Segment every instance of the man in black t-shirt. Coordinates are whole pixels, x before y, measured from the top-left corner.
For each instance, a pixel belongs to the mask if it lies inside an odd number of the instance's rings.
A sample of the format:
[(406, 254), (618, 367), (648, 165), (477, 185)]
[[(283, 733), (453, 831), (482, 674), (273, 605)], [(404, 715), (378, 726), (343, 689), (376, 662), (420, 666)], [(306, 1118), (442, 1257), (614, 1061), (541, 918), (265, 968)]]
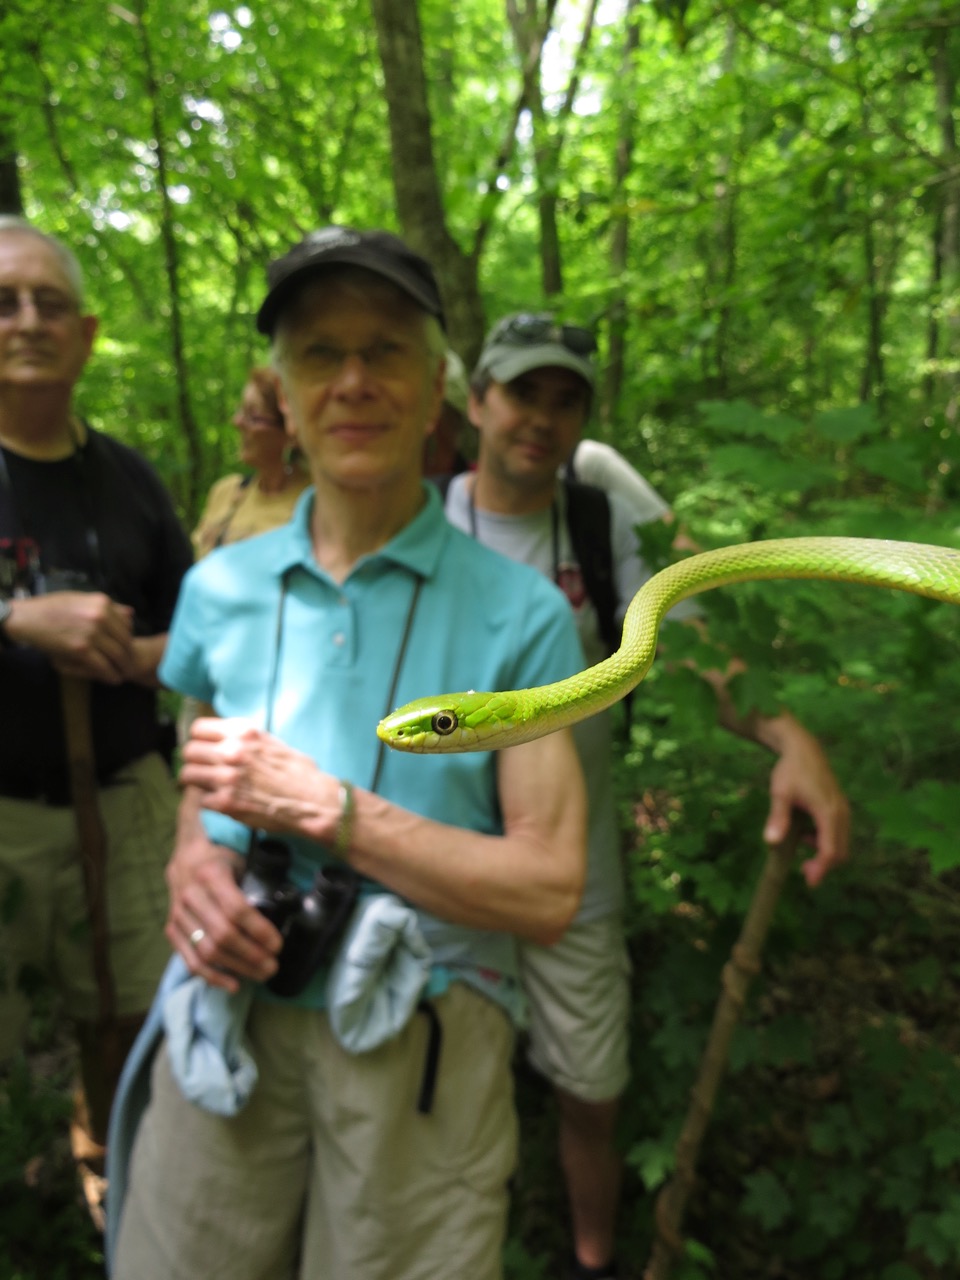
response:
[(81, 270), (69, 249), (17, 218), (1, 217), (0, 222), (0, 695), (4, 731), (0, 736), (0, 900), (11, 907), (0, 914), (0, 1063), (23, 1046), (29, 1014), (25, 977), (39, 969), (55, 984), (78, 1031), (91, 1135), (102, 1143), (116, 1078), (170, 952), (163, 931), (166, 909), (164, 867), (173, 843), (177, 795), (160, 750), (156, 670), (191, 549), (161, 482), (142, 456), (84, 424), (73, 410), (73, 390), (90, 353), (98, 321), (83, 311)]

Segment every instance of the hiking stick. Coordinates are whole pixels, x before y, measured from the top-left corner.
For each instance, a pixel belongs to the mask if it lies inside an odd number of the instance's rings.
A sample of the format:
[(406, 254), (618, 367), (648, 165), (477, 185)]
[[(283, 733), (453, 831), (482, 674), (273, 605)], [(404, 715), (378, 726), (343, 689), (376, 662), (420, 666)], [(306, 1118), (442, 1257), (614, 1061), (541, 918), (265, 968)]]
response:
[(795, 853), (800, 833), (794, 820), (781, 844), (767, 846), (766, 860), (739, 937), (722, 972), (720, 994), (686, 1118), (677, 1142), (674, 1173), (657, 1197), (655, 1209), (655, 1236), (643, 1280), (667, 1280), (674, 1262), (683, 1254), (684, 1245), (680, 1230), (687, 1202), (694, 1185), (697, 1159), (727, 1061), (730, 1044), (753, 977), (760, 972), (763, 946)]
[(75, 676), (60, 675), (60, 681), (71, 798), (74, 809), (86, 902), (91, 932), (93, 964), (98, 990), (99, 1022), (109, 1024), (115, 1016), (115, 989), (109, 959), (109, 935), (106, 880), (107, 840), (98, 801), (98, 788), (94, 756), (90, 701), (90, 682)]

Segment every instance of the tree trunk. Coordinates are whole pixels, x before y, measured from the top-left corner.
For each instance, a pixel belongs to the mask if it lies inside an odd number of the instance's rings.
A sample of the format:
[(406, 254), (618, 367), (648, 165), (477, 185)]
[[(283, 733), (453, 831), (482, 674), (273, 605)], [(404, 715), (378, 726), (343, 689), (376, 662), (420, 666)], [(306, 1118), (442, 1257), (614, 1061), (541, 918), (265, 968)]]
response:
[[(877, 224), (871, 211), (869, 198), (865, 196), (862, 217), (862, 244), (867, 305), (867, 331), (859, 398), (862, 403), (874, 403), (882, 415), (885, 399), (885, 365), (883, 353), (884, 327), (886, 305), (878, 267)], [(861, 52), (859, 36), (854, 35), (853, 44), (855, 55), (853, 65), (859, 97), (861, 130), (863, 138), (870, 138), (874, 133), (871, 107), (861, 70), (860, 57)]]
[[(717, 395), (726, 399), (730, 390), (729, 361), (733, 320), (732, 296), (737, 272), (737, 196), (738, 162), (741, 149), (742, 117), (738, 111), (734, 126), (735, 136), (718, 162), (716, 242), (723, 256), (715, 281), (716, 299), (716, 328), (714, 345)], [(722, 65), (724, 74), (729, 78), (734, 73), (737, 57), (737, 28), (728, 21)]]
[[(956, 77), (949, 50), (950, 30), (943, 28), (935, 31), (932, 39), (931, 60), (936, 90), (936, 110), (940, 133), (940, 151), (946, 176), (941, 188), (940, 207), (938, 211), (939, 239), (935, 254), (940, 286), (939, 295), (934, 301), (943, 303), (943, 320), (939, 336), (939, 346), (950, 359), (960, 348), (960, 160), (954, 116), (956, 93)], [(955, 424), (960, 414), (960, 375), (952, 373), (945, 380), (945, 414), (948, 421)]]
[(884, 396), (885, 366), (883, 356), (883, 322), (885, 309), (878, 278), (876, 243), (874, 221), (869, 211), (865, 211), (863, 225), (863, 245), (865, 278), (867, 293), (867, 342), (860, 389), (860, 401), (865, 402), (875, 402), (882, 407)]
[(553, 296), (562, 294), (564, 288), (557, 211), (559, 177), (556, 152), (549, 137), (549, 128), (538, 77), (536, 85), (531, 90), (531, 116), (533, 124), (535, 163), (538, 180), (538, 194), (537, 198), (540, 234), (541, 278), (544, 298), (548, 300)]
[(483, 308), (479, 290), (477, 258), (463, 253), (448, 230), (433, 150), (431, 120), (423, 61), (423, 50), (416, 0), (371, 0), (384, 79), (390, 128), (393, 181), (400, 224), (407, 242), (434, 264), (440, 281), (451, 344), (470, 366), (480, 351), (484, 330)]
[(160, 99), (160, 89), (155, 70), (147, 16), (147, 0), (137, 0), (137, 27), (143, 58), (143, 70), (157, 159), (157, 182), (160, 201), (160, 234), (164, 255), (169, 293), (171, 358), (174, 370), (177, 408), (180, 427), (187, 444), (188, 466), (183, 501), (191, 521), (198, 515), (202, 496), (199, 487), (203, 461), (201, 443), (190, 400), (188, 372), (184, 344), (178, 240), (174, 230), (175, 214), (168, 187), (167, 144)]
[[(611, 279), (616, 282), (608, 313), (608, 356), (601, 390), (599, 416), (603, 433), (609, 438), (619, 402), (624, 378), (626, 341), (628, 323), (624, 281), (628, 259), (629, 237), (629, 220), (626, 183), (632, 167), (636, 113), (635, 99), (629, 88), (624, 91), (621, 101), (619, 126), (614, 158), (612, 205), (615, 211), (611, 221), (610, 255)], [(626, 31), (621, 67), (621, 86), (631, 86), (633, 58), (639, 45), (640, 0), (628, 0), (625, 17)]]
[(556, 0), (547, 0), (545, 14), (540, 17), (536, 0), (531, 0), (521, 9), (516, 0), (506, 0), (506, 10), (522, 66), (524, 98), (531, 117), (540, 238), (541, 286), (545, 299), (563, 292), (563, 283), (557, 212), (558, 168), (559, 153), (551, 138), (541, 90), (540, 73), (542, 50), (551, 26)]
[(0, 214), (22, 215), (24, 211), (17, 161), (17, 153), (12, 119), (5, 115), (0, 115)]

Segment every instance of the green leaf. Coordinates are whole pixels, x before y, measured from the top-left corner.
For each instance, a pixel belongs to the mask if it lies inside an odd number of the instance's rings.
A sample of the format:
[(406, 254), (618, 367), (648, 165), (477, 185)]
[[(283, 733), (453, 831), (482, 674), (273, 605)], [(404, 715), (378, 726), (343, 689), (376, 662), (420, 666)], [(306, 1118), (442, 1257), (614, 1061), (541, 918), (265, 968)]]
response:
[(924, 1135), (923, 1144), (931, 1153), (932, 1161), (935, 1167), (942, 1170), (960, 1163), (960, 1127), (954, 1126), (944, 1126)]
[(866, 471), (903, 487), (922, 493), (927, 487), (927, 480), (920, 460), (911, 441), (880, 441), (860, 447), (856, 453), (856, 463)]
[(777, 1066), (809, 1064), (814, 1060), (813, 1053), (812, 1030), (808, 1018), (788, 1013), (773, 1020), (763, 1028), (761, 1039), (766, 1051), (766, 1060), (772, 1064)]
[(762, 438), (778, 444), (782, 444), (805, 433), (806, 428), (803, 422), (787, 414), (765, 412), (742, 400), (728, 401), (701, 401), (697, 406), (703, 418), (704, 425), (718, 434), (728, 435), (735, 434)]
[(25, 884), (23, 878), (19, 876), (12, 876), (6, 884), (0, 904), (0, 923), (9, 924), (15, 919), (22, 906), (25, 896)]
[(902, 969), (902, 979), (907, 989), (933, 994), (940, 988), (943, 978), (943, 967), (939, 959), (933, 955), (928, 955)]
[(685, 1258), (702, 1265), (709, 1272), (715, 1271), (716, 1263), (715, 1254), (705, 1245), (695, 1239), (687, 1238), (684, 1241)]
[[(878, 434), (882, 426), (872, 405), (862, 404), (845, 408), (831, 409), (817, 414), (813, 417), (811, 426), (814, 431), (825, 439), (838, 444), (848, 444), (865, 436)], [(859, 451), (857, 457), (859, 462), (860, 456)]]
[(727, 685), (738, 713), (746, 715), (754, 711), (767, 715), (776, 714), (779, 701), (779, 689), (775, 679), (769, 672), (757, 666), (752, 666), (736, 675)]
[(880, 1275), (879, 1280), (922, 1280), (920, 1273), (906, 1263), (900, 1262), (896, 1262), (884, 1268)]
[(911, 1250), (921, 1250), (931, 1262), (938, 1266), (944, 1265), (950, 1256), (950, 1250), (941, 1230), (936, 1216), (928, 1212), (914, 1214), (909, 1223), (906, 1246)]
[(949, 1245), (951, 1261), (960, 1261), (960, 1193), (955, 1192), (950, 1196), (948, 1205), (936, 1216), (936, 1225), (944, 1239)]
[(856, 1157), (863, 1156), (867, 1147), (867, 1142), (860, 1126), (847, 1105), (843, 1103), (837, 1103), (825, 1109), (818, 1120), (810, 1126), (810, 1139), (813, 1149), (828, 1154), (846, 1151)]
[(674, 1167), (674, 1152), (673, 1145), (648, 1139), (644, 1139), (631, 1148), (627, 1158), (628, 1164), (638, 1172), (646, 1189), (651, 1192), (664, 1183)]
[(932, 871), (942, 873), (960, 865), (960, 844), (958, 840), (956, 819), (960, 809), (960, 784), (927, 779), (905, 793), (870, 796), (866, 801), (869, 810), (879, 822), (881, 835), (885, 838), (901, 842), (908, 847), (925, 850), (928, 854)]
[(757, 1220), (765, 1230), (773, 1230), (779, 1227), (787, 1220), (792, 1208), (792, 1199), (779, 1179), (770, 1170), (762, 1170), (745, 1178), (744, 1183), (747, 1189), (741, 1204), (742, 1211)]
[(799, 493), (830, 483), (834, 475), (833, 467), (797, 458), (788, 458), (771, 451), (740, 443), (716, 446), (711, 452), (710, 463), (712, 470), (721, 476), (740, 477), (765, 489)]

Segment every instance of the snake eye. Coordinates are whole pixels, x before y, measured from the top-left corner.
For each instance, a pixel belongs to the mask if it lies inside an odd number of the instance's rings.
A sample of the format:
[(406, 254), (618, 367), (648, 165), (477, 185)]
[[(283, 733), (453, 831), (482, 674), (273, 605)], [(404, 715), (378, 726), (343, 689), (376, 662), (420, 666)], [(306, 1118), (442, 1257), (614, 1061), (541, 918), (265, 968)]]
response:
[(434, 731), (441, 736), (447, 736), (456, 730), (458, 726), (458, 717), (452, 712), (446, 711), (442, 711), (435, 714), (432, 719), (431, 724)]

